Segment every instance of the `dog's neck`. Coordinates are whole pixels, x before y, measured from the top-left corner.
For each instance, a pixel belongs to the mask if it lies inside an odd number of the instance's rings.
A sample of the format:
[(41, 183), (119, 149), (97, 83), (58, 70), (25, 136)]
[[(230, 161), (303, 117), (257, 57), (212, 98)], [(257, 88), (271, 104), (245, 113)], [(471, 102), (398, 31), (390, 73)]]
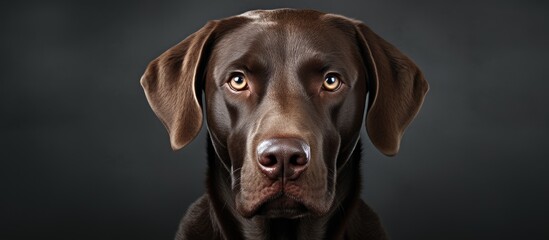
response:
[[(286, 219), (282, 218), (276, 219), (257, 216), (247, 219), (240, 216), (234, 209), (234, 196), (223, 189), (231, 189), (230, 174), (222, 165), (216, 154), (208, 155), (208, 166), (207, 193), (211, 202), (211, 216), (218, 221), (212, 222), (215, 231), (226, 239), (263, 239), (267, 240), (284, 239), (342, 239), (345, 232), (345, 226), (359, 199), (361, 186), (360, 168), (361, 152), (361, 145), (360, 140), (347, 163), (338, 171), (336, 195), (329, 213), (321, 217), (307, 216), (297, 219)], [(211, 141), (208, 136), (208, 152), (213, 153), (215, 152)]]

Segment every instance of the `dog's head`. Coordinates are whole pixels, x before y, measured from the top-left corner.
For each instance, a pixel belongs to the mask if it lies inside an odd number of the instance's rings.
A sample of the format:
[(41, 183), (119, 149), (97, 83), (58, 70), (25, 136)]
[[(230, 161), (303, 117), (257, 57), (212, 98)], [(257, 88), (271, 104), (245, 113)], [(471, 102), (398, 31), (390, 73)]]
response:
[[(308, 10), (282, 10), (254, 11), (210, 23), (151, 62), (141, 80), (151, 107), (167, 128), (173, 149), (181, 149), (198, 134), (202, 124), (201, 93), (205, 93), (208, 130), (217, 156), (231, 175), (233, 200), (237, 211), (246, 218), (262, 213), (271, 217), (298, 217), (308, 213), (320, 215), (328, 212), (334, 200), (338, 169), (347, 162), (358, 141), (360, 129), (364, 121), (371, 141), (383, 154), (392, 155), (397, 153), (403, 132), (419, 110), (429, 86), (416, 65), (393, 46), (378, 36), (363, 23), (340, 16)], [(369, 97), (366, 120), (363, 119), (367, 93)]]

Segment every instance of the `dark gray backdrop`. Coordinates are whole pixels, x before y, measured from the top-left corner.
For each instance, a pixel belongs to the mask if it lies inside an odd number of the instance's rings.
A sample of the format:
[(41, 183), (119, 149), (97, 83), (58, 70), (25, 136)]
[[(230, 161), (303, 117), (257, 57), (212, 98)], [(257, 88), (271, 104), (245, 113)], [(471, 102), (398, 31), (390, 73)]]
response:
[(366, 140), (365, 149), (363, 198), (378, 212), (392, 239), (549, 239), (549, 166), (547, 154), (549, 113), (546, 96), (548, 90), (549, 10), (547, 1), (409, 1), (404, 0), (339, 2), (299, 1), (205, 1), (175, 1), (156, 3), (143, 1), (74, 3), (67, 1), (0, 3), (1, 36), (0, 89), (0, 239), (171, 239), (181, 217), (190, 203), (204, 192), (205, 152), (204, 130), (197, 140), (182, 151), (172, 152), (164, 128), (149, 108), (139, 84), (140, 77), (149, 61), (199, 28), (209, 20), (230, 16), (250, 9), (287, 7), (310, 8), (341, 14), (362, 20), (412, 58), (424, 72), (431, 86), (431, 90), (419, 115), (407, 131), (399, 155), (393, 158), (384, 157)]

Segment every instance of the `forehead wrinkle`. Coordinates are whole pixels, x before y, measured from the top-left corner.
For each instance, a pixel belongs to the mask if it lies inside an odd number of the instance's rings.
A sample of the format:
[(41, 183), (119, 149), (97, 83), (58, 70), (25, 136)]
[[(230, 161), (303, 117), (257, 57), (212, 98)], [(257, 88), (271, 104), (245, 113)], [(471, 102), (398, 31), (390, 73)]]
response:
[(259, 66), (268, 70), (273, 61), (272, 59), (278, 58), (275, 51), (279, 46), (270, 46), (279, 42), (277, 34), (273, 34), (269, 27), (250, 23), (228, 34), (220, 39), (214, 50), (214, 54), (218, 60), (214, 69), (214, 75), (218, 80), (226, 71), (235, 70), (241, 68), (249, 68), (244, 70), (250, 70), (255, 66)]
[[(356, 44), (347, 32), (329, 25), (321, 25), (317, 26), (292, 26), (288, 30), (288, 40), (293, 43), (287, 46), (287, 54), (293, 58), (294, 63), (291, 67), (298, 68), (311, 61), (318, 61), (324, 64), (322, 67), (326, 67), (328, 71), (335, 71), (341, 74), (350, 81), (355, 81), (358, 76), (359, 67), (356, 64), (361, 58)], [(293, 72), (299, 71), (299, 69), (294, 69)]]
[(299, 29), (299, 26), (289, 26), (287, 30), (288, 36), (287, 35), (288, 42), (285, 51), (287, 62), (287, 69), (294, 73), (298, 73), (303, 65), (315, 61), (323, 64), (322, 68), (326, 67), (329, 70), (343, 71), (349, 67), (346, 63), (354, 59), (348, 59), (350, 54), (345, 54), (353, 51), (347, 39), (340, 36), (331, 37), (320, 36), (314, 31)]

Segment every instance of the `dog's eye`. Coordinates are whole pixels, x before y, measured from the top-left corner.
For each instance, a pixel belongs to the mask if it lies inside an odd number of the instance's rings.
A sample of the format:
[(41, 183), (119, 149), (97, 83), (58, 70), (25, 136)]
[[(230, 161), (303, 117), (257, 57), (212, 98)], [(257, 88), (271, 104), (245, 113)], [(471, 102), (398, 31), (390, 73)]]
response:
[(339, 78), (337, 76), (333, 75), (327, 75), (325, 78), (323, 85), (323, 88), (329, 91), (334, 91), (338, 89), (341, 84), (341, 82)]
[(231, 77), (229, 84), (232, 89), (238, 91), (246, 89), (248, 85), (245, 76), (241, 74), (238, 74)]

